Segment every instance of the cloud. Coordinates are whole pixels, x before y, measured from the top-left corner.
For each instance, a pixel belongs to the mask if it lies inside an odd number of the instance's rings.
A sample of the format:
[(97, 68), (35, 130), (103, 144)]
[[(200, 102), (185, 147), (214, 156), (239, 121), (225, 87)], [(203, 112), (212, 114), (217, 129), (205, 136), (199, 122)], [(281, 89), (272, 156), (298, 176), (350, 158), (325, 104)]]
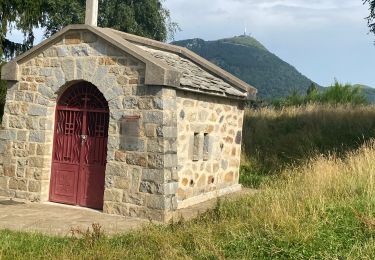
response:
[(366, 14), (360, 0), (264, 0), (212, 0), (208, 1), (194, 0), (167, 0), (167, 6), (172, 10), (172, 14), (176, 13), (176, 18), (184, 24), (189, 20), (192, 26), (202, 26), (198, 23), (204, 23), (208, 24), (215, 23), (219, 26), (229, 23), (250, 24), (254, 27), (264, 28), (271, 27), (288, 27), (288, 29), (306, 27), (323, 27), (328, 24), (332, 24), (348, 23), (359, 17), (365, 18)]
[(308, 8), (320, 9), (333, 8), (341, 8), (346, 7), (357, 6), (362, 5), (360, 1), (354, 0), (308, 0), (310, 1), (302, 0), (261, 0), (263, 1), (255, 0), (232, 0), (228, 2), (240, 3), (244, 5), (247, 5), (263, 7), (265, 8), (279, 5), (299, 7)]
[(221, 8), (218, 8), (218, 9), (210, 11), (206, 14), (211, 15), (225, 15), (229, 13), (225, 10)]
[(362, 12), (364, 16), (362, 5), (360, 1), (356, 0), (345, 0), (341, 1), (329, 0), (324, 1), (318, 0), (313, 1), (299, 0), (270, 0), (264, 1), (242, 0), (233, 0), (229, 2), (237, 3), (232, 10), (232, 14), (237, 13), (244, 19), (250, 19), (250, 21), (259, 26), (274, 26), (276, 21), (278, 26), (286, 26), (290, 28), (294, 27), (298, 28), (302, 26), (317, 27), (324, 26), (328, 24), (346, 23), (352, 20), (354, 16), (357, 19), (356, 13)]

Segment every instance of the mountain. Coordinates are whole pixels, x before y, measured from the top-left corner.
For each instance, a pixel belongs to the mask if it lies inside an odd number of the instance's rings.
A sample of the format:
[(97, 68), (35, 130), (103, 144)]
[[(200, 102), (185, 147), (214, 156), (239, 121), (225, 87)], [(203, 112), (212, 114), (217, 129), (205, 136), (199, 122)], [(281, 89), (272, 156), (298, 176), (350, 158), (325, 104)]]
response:
[(269, 51), (258, 41), (255, 38), (247, 36), (238, 36), (231, 38), (223, 39), (215, 41), (205, 41), (201, 39), (194, 39), (178, 41), (171, 43), (180, 46), (185, 47), (205, 58), (231, 73), (244, 81), (258, 89), (258, 97), (265, 99), (270, 99), (284, 97), (288, 95), (291, 91), (296, 90), (300, 93), (306, 93), (307, 88), (314, 82), (304, 76), (292, 66)]
[(360, 84), (356, 84), (352, 86), (356, 87), (360, 87), (367, 98), (368, 102), (371, 103), (375, 103), (375, 88), (370, 87), (370, 86)]

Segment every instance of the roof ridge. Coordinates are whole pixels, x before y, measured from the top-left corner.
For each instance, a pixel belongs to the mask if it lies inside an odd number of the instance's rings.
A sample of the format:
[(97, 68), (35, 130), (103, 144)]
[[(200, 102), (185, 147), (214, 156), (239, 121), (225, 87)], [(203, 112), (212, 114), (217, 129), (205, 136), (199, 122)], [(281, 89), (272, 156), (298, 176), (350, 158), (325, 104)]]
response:
[(243, 91), (247, 91), (252, 98), (256, 97), (257, 89), (233, 75), (207, 60), (188, 49), (184, 47), (177, 46), (165, 43), (147, 38), (123, 32), (110, 28), (105, 28), (112, 31), (117, 34), (118, 34), (126, 40), (137, 43), (141, 44), (161, 50), (172, 52), (182, 56), (201, 66), (207, 70), (211, 73), (229, 83), (235, 87)]
[(170, 44), (152, 39), (124, 32), (110, 28), (103, 28), (109, 30), (110, 30), (124, 37), (126, 40), (135, 42), (154, 47), (159, 48), (163, 50), (166, 50), (174, 52), (182, 55), (184, 47), (182, 47)]

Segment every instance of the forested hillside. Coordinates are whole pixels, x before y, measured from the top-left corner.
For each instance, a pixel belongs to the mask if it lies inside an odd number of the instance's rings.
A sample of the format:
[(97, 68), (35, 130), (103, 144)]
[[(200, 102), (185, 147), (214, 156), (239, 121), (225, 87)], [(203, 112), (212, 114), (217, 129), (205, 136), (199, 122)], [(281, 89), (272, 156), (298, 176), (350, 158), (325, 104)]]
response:
[(363, 92), (367, 98), (368, 102), (371, 103), (375, 103), (375, 89), (369, 86), (360, 84), (356, 84), (356, 85), (353, 86), (356, 87), (360, 87), (363, 91)]
[(259, 92), (258, 97), (265, 99), (272, 99), (287, 96), (291, 91), (296, 90), (301, 93), (306, 93), (307, 88), (311, 85), (312, 81), (303, 75), (292, 66), (270, 52), (259, 42), (255, 38), (247, 36), (239, 36), (237, 37), (223, 39), (215, 41), (205, 41), (201, 39), (193, 39), (173, 42), (173, 44), (185, 47), (193, 51), (233, 74), (253, 86), (257, 88)]

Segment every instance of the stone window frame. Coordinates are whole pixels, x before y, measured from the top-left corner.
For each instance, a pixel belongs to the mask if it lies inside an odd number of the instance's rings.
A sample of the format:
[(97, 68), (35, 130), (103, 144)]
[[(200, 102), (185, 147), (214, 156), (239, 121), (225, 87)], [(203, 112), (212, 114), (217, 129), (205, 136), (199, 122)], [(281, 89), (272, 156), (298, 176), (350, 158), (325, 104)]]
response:
[(193, 141), (193, 152), (192, 161), (199, 161), (200, 141), (200, 133), (198, 132), (194, 132)]
[(206, 132), (202, 133), (198, 132), (194, 132), (193, 136), (192, 149), (192, 160), (193, 162), (197, 162), (203, 160), (203, 161), (207, 161), (209, 160), (210, 142), (210, 134)]
[(202, 146), (203, 154), (203, 161), (208, 161), (209, 159), (209, 140), (210, 138), (209, 133), (204, 133), (203, 138), (203, 148)]

